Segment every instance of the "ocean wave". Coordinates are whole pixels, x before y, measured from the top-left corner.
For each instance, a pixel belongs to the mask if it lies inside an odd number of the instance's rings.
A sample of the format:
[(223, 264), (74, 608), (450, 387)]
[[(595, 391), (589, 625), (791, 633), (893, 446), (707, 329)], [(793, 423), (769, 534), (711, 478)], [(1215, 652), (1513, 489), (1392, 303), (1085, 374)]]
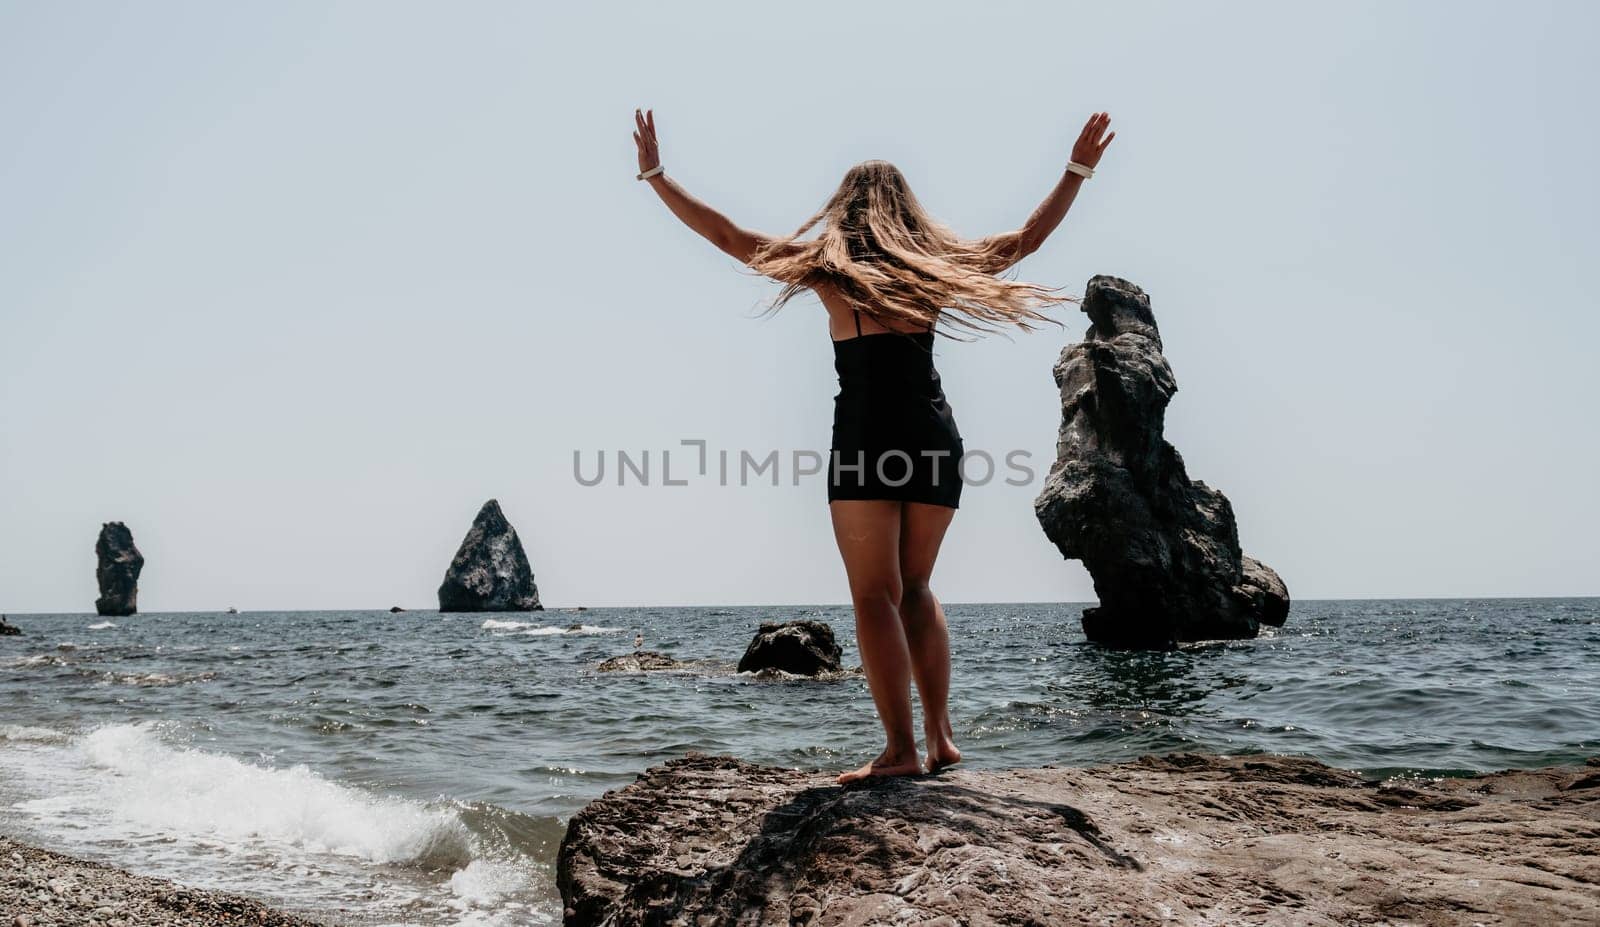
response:
[(531, 628), (521, 633), (528, 635), (575, 634), (611, 634), (620, 632), (622, 628), (595, 626), (579, 624), (565, 627), (553, 626), (548, 626)]
[(281, 768), (254, 765), (232, 757), (165, 744), (155, 723), (107, 725), (73, 740), (65, 761), (78, 770), (55, 770), (63, 788), (46, 797), (20, 803), (17, 807), (38, 817), (96, 821), (128, 838), (160, 837), (265, 850), (279, 856), (308, 852), (356, 857), (369, 862), (411, 865), (430, 870), (462, 868), (471, 862), (470, 833), (455, 813), (402, 799), (376, 795), (328, 780), (304, 765)]
[(69, 736), (62, 732), (46, 728), (21, 725), (0, 725), (0, 741), (5, 741), (21, 743), (31, 743), (50, 744), (65, 743)]
[(366, 911), (373, 923), (399, 915), (426, 916), (427, 923), (522, 924), (548, 921), (531, 902), (539, 895), (563, 828), (555, 818), (527, 816), (491, 804), (414, 800), (337, 782), (304, 765), (274, 766), (187, 746), (173, 739), (173, 722), (113, 723), (79, 735), (12, 725), (0, 726), (0, 780), (13, 786), (11, 812), (27, 820), (26, 829), (46, 836), (69, 850), (91, 846), (133, 856), (157, 874), (218, 887)]
[(580, 624), (562, 626), (556, 625), (542, 625), (535, 622), (526, 622), (510, 620), (491, 619), (483, 621), (481, 630), (515, 632), (529, 636), (546, 636), (568, 634), (611, 634), (621, 632), (621, 628), (597, 626)]
[(105, 621), (87, 626), (87, 630), (101, 630), (114, 629), (119, 626), (114, 623), (109, 621)]
[(95, 674), (103, 683), (144, 687), (161, 687), (182, 685), (187, 683), (209, 681), (217, 677), (215, 672), (207, 671), (196, 673), (182, 673), (172, 674), (155, 672), (143, 673), (125, 673), (107, 672)]

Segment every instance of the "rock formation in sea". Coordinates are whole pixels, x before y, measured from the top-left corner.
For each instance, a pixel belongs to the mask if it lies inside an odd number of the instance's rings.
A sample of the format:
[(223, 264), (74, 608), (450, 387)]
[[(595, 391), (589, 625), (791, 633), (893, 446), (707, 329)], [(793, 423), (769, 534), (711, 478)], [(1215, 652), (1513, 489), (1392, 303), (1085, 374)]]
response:
[(530, 564), (515, 530), (504, 517), (497, 500), (490, 499), (483, 505), (453, 559), (438, 592), (440, 612), (494, 612), (542, 610)]
[(631, 653), (610, 658), (599, 664), (598, 670), (606, 672), (631, 672), (670, 669), (674, 669), (684, 666), (683, 662), (664, 654), (653, 651), (636, 651)]
[(4, 615), (0, 615), (0, 636), (19, 635), (23, 632), (17, 627), (9, 623)]
[(558, 854), (557, 877), (568, 927), (717, 924), (763, 927), (865, 924), (1430, 924), (1600, 924), (1600, 769), (1548, 769), (1439, 780), (1377, 782), (1303, 758), (1176, 755), (1102, 767), (989, 771), (950, 769), (934, 775), (835, 786), (832, 774), (754, 766), (729, 757), (693, 755), (650, 768), (629, 786), (605, 794), (572, 817)]
[(389, 612), (392, 613), (402, 613), (406, 611), (405, 609), (397, 605), (390, 607)]
[(95, 548), (97, 559), (96, 575), (100, 594), (96, 602), (97, 615), (110, 617), (131, 615), (137, 612), (137, 584), (145, 559), (135, 546), (129, 529), (121, 522), (103, 523)]
[(1254, 637), (1262, 624), (1283, 625), (1291, 603), (1285, 584), (1269, 567), (1241, 554), (1233, 511), (1226, 496), (1187, 475), (1181, 455), (1163, 437), (1165, 409), (1177, 388), (1146, 293), (1128, 281), (1104, 275), (1090, 278), (1082, 308), (1092, 322), (1082, 342), (1064, 348), (1053, 370), (1062, 409), (1056, 460), (1034, 505), (1039, 522), (1065, 558), (1081, 560), (1093, 579), (1100, 605), (1084, 610), (1082, 625), (1089, 640), (1116, 647), (1163, 649), (1184, 641)]
[(738, 664), (737, 672), (757, 672), (763, 670), (775, 670), (798, 675), (810, 676), (840, 671), (841, 648), (836, 644), (832, 628), (825, 623), (809, 620), (793, 620), (780, 623), (763, 622)]

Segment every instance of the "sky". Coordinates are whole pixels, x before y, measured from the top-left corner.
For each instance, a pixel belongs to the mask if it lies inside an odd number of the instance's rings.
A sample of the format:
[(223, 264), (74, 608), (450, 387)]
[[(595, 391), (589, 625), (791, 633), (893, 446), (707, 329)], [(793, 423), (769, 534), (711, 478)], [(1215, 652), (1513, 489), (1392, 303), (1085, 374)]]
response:
[[(836, 380), (822, 307), (809, 295), (762, 319), (777, 290), (680, 224), (636, 174), (633, 108), (653, 107), (668, 175), (742, 226), (775, 235), (793, 231), (829, 197), (848, 166), (875, 157), (896, 163), (930, 212), (972, 238), (1018, 228), (1056, 182), (1086, 116), (1108, 110), (1118, 136), (1059, 230), (1011, 276), (1078, 293), (1094, 273), (1118, 274), (1149, 292), (1178, 382), (1166, 429), (1192, 474), (1231, 498), (1244, 550), (1278, 569), (1296, 598), (1600, 595), (1596, 318), (1598, 6), (1586, 3), (831, 3), (782, 4), (0, 3), (0, 612), (92, 611), (95, 539), (102, 521), (124, 520), (145, 556), (142, 611), (427, 607), (479, 505), (496, 497), (522, 537), (546, 605), (827, 604), (849, 599), (819, 475), (792, 480), (793, 451), (827, 451)], [(1031, 507), (1053, 455), (1060, 409), (1050, 367), (1086, 324), (1070, 304), (1057, 328), (942, 346), (936, 361), (969, 451), (1026, 452), (1034, 480), (967, 487), (932, 584), (946, 601), (1092, 601), (1090, 577), (1046, 540)], [(718, 485), (715, 455), (780, 451), (780, 484)], [(616, 452), (650, 450), (652, 484), (616, 485)], [(603, 453), (608, 479), (589, 487), (574, 478), (575, 453), (589, 476)], [(712, 456), (707, 477), (693, 471), (698, 439)], [(662, 451), (686, 486), (661, 484)]]

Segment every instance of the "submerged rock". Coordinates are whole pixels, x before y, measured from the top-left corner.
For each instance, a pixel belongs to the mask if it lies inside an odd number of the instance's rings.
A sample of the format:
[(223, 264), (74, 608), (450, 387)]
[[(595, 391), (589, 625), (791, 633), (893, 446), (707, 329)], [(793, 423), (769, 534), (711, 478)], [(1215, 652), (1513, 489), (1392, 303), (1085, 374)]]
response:
[(597, 670), (606, 672), (621, 671), (639, 671), (673, 669), (683, 667), (685, 663), (662, 653), (651, 651), (636, 651), (632, 653), (610, 658), (600, 663)]
[(776, 670), (797, 675), (813, 676), (828, 672), (839, 672), (842, 649), (836, 644), (832, 628), (825, 623), (809, 620), (795, 620), (779, 623), (763, 622), (738, 664), (737, 672), (756, 672), (764, 670)]
[(515, 529), (506, 520), (496, 500), (490, 499), (483, 505), (453, 559), (438, 592), (440, 612), (494, 612), (542, 610), (530, 565)]
[(1180, 755), (1086, 769), (946, 770), (937, 775), (836, 786), (832, 774), (756, 766), (728, 757), (693, 755), (647, 769), (636, 782), (592, 802), (572, 817), (558, 854), (557, 881), (566, 909), (565, 927), (636, 927), (647, 924), (832, 925), (861, 924), (1336, 924), (1405, 922), (1438, 925), (1600, 923), (1600, 788), (1580, 785), (1592, 770), (1551, 769), (1436, 781), (1380, 784), (1303, 758)]
[(1231, 503), (1220, 492), (1188, 477), (1180, 453), (1163, 439), (1165, 409), (1177, 387), (1146, 294), (1131, 282), (1098, 275), (1090, 280), (1082, 307), (1092, 322), (1082, 342), (1064, 348), (1053, 370), (1063, 408), (1055, 462), (1034, 507), (1043, 529), (1065, 557), (1082, 560), (1093, 579), (1100, 604), (1083, 612), (1083, 628), (1089, 640), (1113, 646), (1160, 649), (1185, 641), (1254, 637), (1262, 624), (1282, 625), (1291, 603), (1285, 584), (1269, 567), (1241, 554)]
[(103, 523), (95, 548), (97, 559), (96, 575), (100, 594), (95, 604), (98, 615), (111, 617), (134, 615), (137, 611), (137, 584), (145, 559), (135, 546), (129, 529), (121, 522)]

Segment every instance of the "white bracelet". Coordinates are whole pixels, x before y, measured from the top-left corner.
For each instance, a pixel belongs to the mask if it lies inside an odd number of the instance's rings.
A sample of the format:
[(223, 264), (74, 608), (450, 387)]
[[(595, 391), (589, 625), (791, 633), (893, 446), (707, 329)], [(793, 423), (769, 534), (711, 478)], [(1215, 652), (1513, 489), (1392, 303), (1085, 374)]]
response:
[(656, 167), (644, 172), (638, 174), (636, 179), (641, 181), (661, 173), (664, 169), (663, 165), (658, 164)]
[(1075, 161), (1069, 161), (1066, 167), (1066, 171), (1076, 174), (1085, 179), (1091, 178), (1094, 173), (1093, 169), (1085, 165)]

